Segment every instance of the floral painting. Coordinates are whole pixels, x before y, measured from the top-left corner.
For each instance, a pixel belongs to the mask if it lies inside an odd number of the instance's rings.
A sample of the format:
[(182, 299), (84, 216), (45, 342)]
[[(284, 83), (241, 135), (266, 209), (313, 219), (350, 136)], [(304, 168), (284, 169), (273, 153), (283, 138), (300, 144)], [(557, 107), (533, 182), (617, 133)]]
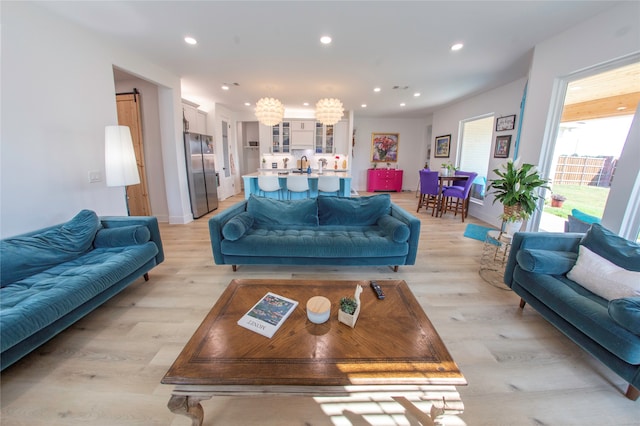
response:
[(372, 162), (397, 162), (399, 138), (399, 133), (372, 133)]

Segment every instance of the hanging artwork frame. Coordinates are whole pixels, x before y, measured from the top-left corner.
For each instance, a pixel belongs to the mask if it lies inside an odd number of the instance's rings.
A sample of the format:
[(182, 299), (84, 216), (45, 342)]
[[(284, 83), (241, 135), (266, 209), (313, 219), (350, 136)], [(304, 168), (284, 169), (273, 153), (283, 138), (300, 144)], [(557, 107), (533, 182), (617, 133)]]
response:
[(372, 133), (371, 152), (371, 161), (375, 163), (381, 162), (388, 163), (398, 162), (399, 133)]
[(434, 158), (450, 158), (450, 152), (451, 134), (447, 135), (437, 136), (435, 139), (435, 147)]
[(494, 158), (509, 158), (510, 145), (512, 136), (510, 135), (505, 135), (503, 136), (497, 136), (495, 145), (494, 154)]
[(496, 121), (496, 126), (495, 130), (497, 131), (501, 131), (514, 130), (515, 126), (515, 122), (516, 114), (502, 117), (498, 117)]

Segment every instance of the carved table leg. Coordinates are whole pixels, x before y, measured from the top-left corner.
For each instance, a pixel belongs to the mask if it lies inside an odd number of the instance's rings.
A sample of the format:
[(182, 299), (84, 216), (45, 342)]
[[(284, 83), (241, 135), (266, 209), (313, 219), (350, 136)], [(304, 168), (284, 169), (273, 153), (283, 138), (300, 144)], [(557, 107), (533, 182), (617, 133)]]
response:
[(212, 396), (204, 397), (200, 397), (181, 395), (172, 395), (168, 403), (168, 407), (172, 413), (184, 415), (192, 419), (192, 426), (200, 426), (203, 424), (204, 412), (202, 406), (200, 405), (200, 401), (210, 399)]

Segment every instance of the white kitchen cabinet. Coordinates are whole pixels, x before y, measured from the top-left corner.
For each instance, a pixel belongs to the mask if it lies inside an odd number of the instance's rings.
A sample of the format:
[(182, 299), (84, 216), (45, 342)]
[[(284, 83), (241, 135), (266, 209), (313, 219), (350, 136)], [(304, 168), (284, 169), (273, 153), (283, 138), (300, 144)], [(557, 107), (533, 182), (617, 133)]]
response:
[(291, 149), (314, 149), (315, 120), (291, 120)]
[(324, 153), (331, 154), (335, 152), (334, 137), (334, 125), (324, 125), (319, 122), (315, 122), (315, 132), (314, 139), (315, 143), (314, 148), (316, 154), (322, 154)]
[(206, 123), (207, 113), (203, 111), (199, 110), (197, 110), (196, 125), (196, 133), (204, 134), (208, 134), (207, 131), (207, 127)]
[(290, 153), (291, 137), (291, 123), (287, 121), (284, 121), (279, 124), (271, 127), (270, 144), (272, 153)]
[(183, 117), (184, 131), (189, 132), (203, 134), (207, 134), (206, 129), (206, 119), (207, 113), (203, 111), (197, 110), (197, 105), (190, 103), (185, 103), (183, 99)]
[(333, 152), (337, 154), (348, 155), (350, 154), (351, 140), (349, 133), (349, 124), (347, 120), (341, 120), (333, 126), (333, 138), (334, 150)]

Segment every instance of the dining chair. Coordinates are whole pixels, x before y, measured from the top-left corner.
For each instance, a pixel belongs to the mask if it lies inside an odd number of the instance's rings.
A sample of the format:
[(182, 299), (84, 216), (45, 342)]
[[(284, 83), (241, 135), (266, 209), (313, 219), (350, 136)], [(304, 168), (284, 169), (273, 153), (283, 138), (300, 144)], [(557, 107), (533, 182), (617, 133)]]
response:
[(469, 204), (469, 196), (471, 187), (478, 173), (473, 172), (458, 172), (459, 174), (469, 176), (464, 182), (464, 187), (450, 186), (443, 190), (442, 197), (444, 201), (442, 210), (441, 211), (441, 215), (451, 209), (455, 212), (454, 217), (460, 212), (463, 223), (468, 214)]
[(287, 176), (286, 184), (288, 192), (288, 199), (290, 200), (293, 192), (306, 192), (307, 198), (309, 198), (309, 184), (307, 175), (298, 176), (292, 175)]
[(424, 206), (427, 210), (431, 205), (432, 209), (432, 216), (434, 215), (440, 199), (438, 176), (438, 171), (431, 171), (424, 169), (419, 171), (420, 183), (420, 196), (417, 209), (419, 213), (420, 208)]
[(318, 196), (321, 192), (324, 193), (335, 193), (336, 196), (339, 196), (340, 186), (340, 180), (339, 176), (318, 176)]
[(282, 189), (280, 185), (279, 178), (277, 175), (258, 175), (258, 182), (259, 194), (265, 197), (267, 193), (277, 192), (277, 198), (280, 199), (281, 197), (281, 191)]

